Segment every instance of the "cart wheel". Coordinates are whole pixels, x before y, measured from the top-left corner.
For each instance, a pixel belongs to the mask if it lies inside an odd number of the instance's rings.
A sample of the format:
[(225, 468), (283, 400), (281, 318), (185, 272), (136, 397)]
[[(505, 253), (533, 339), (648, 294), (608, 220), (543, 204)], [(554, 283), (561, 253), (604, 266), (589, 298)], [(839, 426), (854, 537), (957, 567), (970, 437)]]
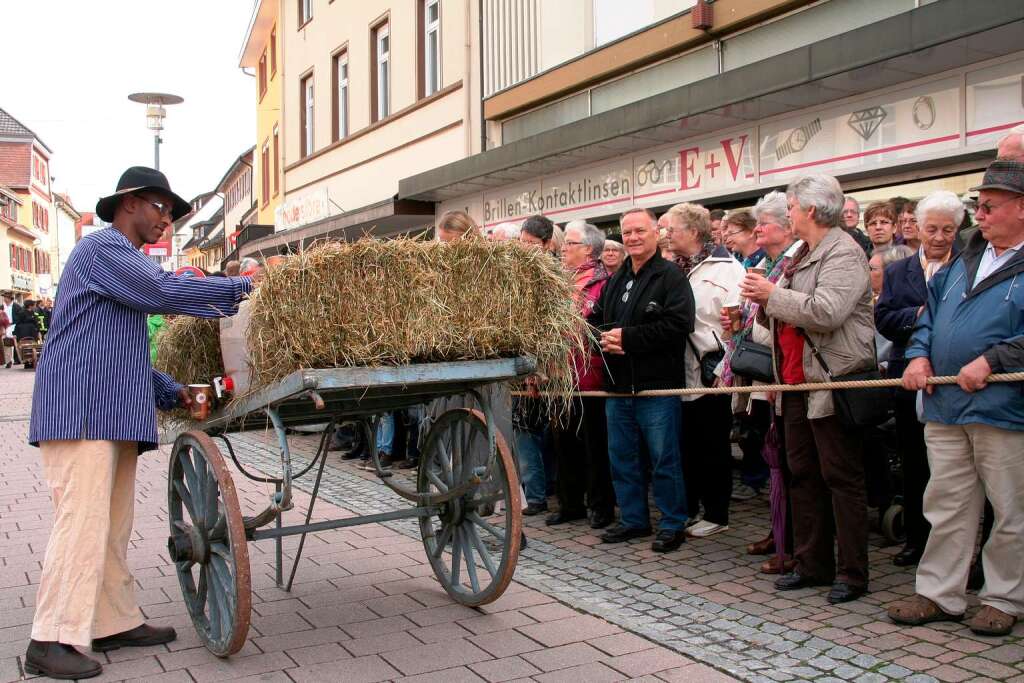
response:
[(893, 543), (901, 542), (905, 539), (904, 516), (904, 509), (902, 505), (898, 503), (894, 503), (887, 508), (884, 513), (881, 520), (881, 530), (886, 539)]
[[(522, 534), (520, 486), (511, 454), (501, 434), (496, 432), (496, 461), (489, 477), (463, 497), (442, 504), (437, 515), (420, 517), (420, 529), (429, 562), (443, 587), (454, 600), (466, 606), (478, 606), (492, 602), (501, 596), (511, 581), (518, 559)], [(426, 437), (417, 479), (417, 490), (421, 493), (445, 492), (475, 476), (484, 476), (488, 462), (487, 429), (484, 417), (479, 411), (460, 408), (443, 413), (435, 422)], [(500, 509), (496, 515), (487, 516), (496, 508)]]
[(186, 605), (200, 639), (213, 654), (222, 658), (238, 652), (245, 643), (251, 617), (250, 566), (242, 517), (232, 479), (217, 447), (209, 436), (199, 431), (190, 431), (177, 438), (172, 449), (168, 482), (168, 501), (170, 525), (169, 552), (175, 567)]

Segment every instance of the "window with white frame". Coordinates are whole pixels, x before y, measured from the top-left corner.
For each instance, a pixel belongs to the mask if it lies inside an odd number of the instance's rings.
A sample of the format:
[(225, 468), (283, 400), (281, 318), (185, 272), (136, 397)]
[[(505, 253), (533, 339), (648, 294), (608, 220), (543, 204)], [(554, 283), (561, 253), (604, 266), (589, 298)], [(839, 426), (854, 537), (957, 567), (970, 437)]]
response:
[(376, 96), (375, 107), (375, 120), (385, 119), (390, 114), (390, 50), (389, 25), (385, 22), (374, 31), (375, 55), (375, 92)]
[(314, 89), (313, 76), (310, 75), (301, 80), (301, 94), (302, 98), (301, 121), (301, 125), (302, 139), (301, 140), (302, 156), (307, 156), (313, 153), (314, 147)]
[(312, 4), (313, 0), (298, 0), (299, 8), (299, 25), (300, 27), (312, 19)]
[(349, 132), (349, 71), (348, 54), (346, 50), (338, 54), (335, 59), (336, 87), (336, 124), (335, 139), (345, 138)]
[(421, 0), (424, 4), (424, 17), (423, 35), (424, 57), (423, 63), (424, 69), (424, 95), (429, 96), (440, 90), (441, 84), (440, 20), (440, 0)]

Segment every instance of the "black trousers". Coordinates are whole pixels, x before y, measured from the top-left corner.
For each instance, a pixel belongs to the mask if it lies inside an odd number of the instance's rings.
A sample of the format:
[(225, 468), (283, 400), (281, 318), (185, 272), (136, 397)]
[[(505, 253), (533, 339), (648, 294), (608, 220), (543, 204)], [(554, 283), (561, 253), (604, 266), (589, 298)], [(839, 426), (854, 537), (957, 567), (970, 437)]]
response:
[(927, 541), (930, 530), (930, 525), (923, 515), (923, 495), (930, 476), (926, 445), (924, 439), (924, 426), (918, 421), (916, 407), (916, 392), (897, 391), (894, 400), (897, 439), (902, 463), (904, 521), (906, 533), (906, 546), (923, 550)]
[(730, 395), (706, 395), (695, 400), (682, 402), (682, 428), (680, 432), (680, 447), (688, 516), (694, 519), (703, 503), (705, 521), (727, 526), (729, 520), (729, 508), (732, 491), (732, 460), (730, 434), (732, 422), (731, 399)]
[(611, 476), (607, 442), (607, 432), (604, 399), (598, 398), (573, 399), (566, 425), (554, 430), (556, 466), (557, 472), (556, 493), (561, 511), (578, 512), (586, 508), (602, 514), (613, 514), (615, 505), (615, 496)]

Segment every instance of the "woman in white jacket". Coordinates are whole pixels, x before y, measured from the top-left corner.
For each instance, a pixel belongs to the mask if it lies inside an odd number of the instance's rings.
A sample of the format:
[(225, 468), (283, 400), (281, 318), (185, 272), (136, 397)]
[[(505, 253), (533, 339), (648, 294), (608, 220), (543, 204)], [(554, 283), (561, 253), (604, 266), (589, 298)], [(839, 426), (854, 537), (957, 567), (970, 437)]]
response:
[[(739, 300), (739, 285), (746, 272), (725, 247), (714, 245), (709, 211), (699, 205), (684, 203), (672, 207), (659, 221), (669, 230), (676, 261), (687, 275), (693, 290), (696, 314), (694, 331), (690, 336), (685, 353), (687, 387), (702, 386), (701, 360), (721, 359), (724, 352), (719, 317), (722, 307)], [(691, 525), (688, 532), (695, 537), (709, 536), (728, 529), (732, 485), (730, 432), (732, 415), (729, 395), (707, 395), (683, 397), (683, 427), (681, 431), (681, 448), (688, 512), (691, 520), (696, 520), (702, 503), (704, 508), (703, 520)]]

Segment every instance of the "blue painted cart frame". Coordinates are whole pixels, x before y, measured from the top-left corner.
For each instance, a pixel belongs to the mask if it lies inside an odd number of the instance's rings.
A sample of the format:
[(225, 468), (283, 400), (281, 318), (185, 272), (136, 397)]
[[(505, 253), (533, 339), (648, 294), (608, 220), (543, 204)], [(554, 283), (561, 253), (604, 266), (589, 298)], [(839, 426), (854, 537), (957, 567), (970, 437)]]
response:
[[(165, 434), (164, 441), (174, 438), (168, 479), (169, 549), (192, 621), (206, 647), (219, 657), (236, 653), (244, 644), (251, 617), (251, 586), (247, 541), (276, 540), (276, 584), (290, 591), (307, 533), (416, 517), (428, 559), (443, 588), (458, 602), (475, 607), (498, 599), (512, 579), (521, 543), (521, 496), (515, 464), (495, 421), (489, 386), (525, 377), (536, 369), (533, 358), (519, 358), (422, 364), (391, 367), (298, 370), (273, 385), (230, 403), (206, 421), (185, 432)], [(365, 430), (377, 478), (414, 507), (385, 513), (311, 523), (334, 426), (342, 419), (360, 419)], [(460, 405), (437, 416), (426, 433), (414, 489), (396, 480), (382, 464), (374, 446), (375, 415), (461, 395)], [(272, 429), (280, 447), (281, 477), (271, 477), (251, 472), (237, 458), (228, 435), (234, 432)], [(275, 490), (266, 508), (254, 516), (242, 516), (230, 471), (213, 438), (220, 438), (239, 471), (254, 481), (274, 484)], [(326, 424), (315, 457), (296, 474), (287, 437), (289, 428)], [(282, 514), (293, 508), (292, 483), (316, 467), (316, 477), (304, 524), (282, 526)], [(283, 580), (283, 537), (301, 536), (286, 584)]]

